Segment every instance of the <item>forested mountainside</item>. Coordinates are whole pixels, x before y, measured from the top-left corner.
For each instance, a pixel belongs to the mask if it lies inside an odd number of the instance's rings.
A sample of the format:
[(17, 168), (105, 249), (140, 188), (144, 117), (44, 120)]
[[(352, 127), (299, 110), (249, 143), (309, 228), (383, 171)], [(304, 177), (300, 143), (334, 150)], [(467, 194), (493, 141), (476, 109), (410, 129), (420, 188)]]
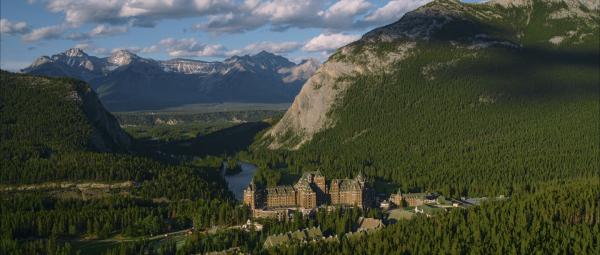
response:
[(15, 74), (2, 71), (2, 102), (2, 132), (3, 136), (2, 149), (3, 153), (11, 153), (11, 158), (50, 157), (53, 153), (78, 150), (91, 149), (99, 151), (127, 151), (131, 143), (131, 138), (120, 128), (116, 119), (104, 109), (93, 90), (85, 83), (67, 78), (63, 79), (54, 79)]
[(469, 4), (451, 0), (437, 0), (407, 14), (398, 21), (365, 34), (361, 39), (338, 50), (308, 81), (284, 117), (257, 144), (257, 155), (272, 167), (286, 166), (296, 171), (308, 168), (321, 168), (325, 175), (343, 177), (361, 171), (372, 177), (380, 177), (398, 183), (403, 190), (436, 190), (453, 195), (480, 194), (509, 194), (513, 189), (530, 185), (535, 182), (598, 176), (600, 155), (599, 44), (599, 14), (597, 1), (561, 0), (490, 1), (483, 4)]
[(113, 116), (104, 109), (89, 86), (80, 81), (66, 78), (48, 78), (0, 71), (0, 78), (0, 185), (0, 254), (74, 254), (76, 249), (69, 242), (85, 239), (107, 238), (112, 236), (133, 237), (151, 235), (194, 227), (206, 228), (215, 224), (231, 224), (244, 222), (247, 216), (245, 208), (237, 206), (220, 173), (221, 160), (217, 158), (206, 160), (199, 159), (187, 164), (169, 165), (147, 158), (127, 154), (131, 139), (121, 129)]
[(201, 103), (236, 102), (271, 103), (291, 102), (307, 79), (321, 63), (313, 59), (308, 59), (296, 64), (283, 57), (264, 51), (254, 55), (234, 56), (221, 62), (212, 62), (184, 59), (175, 59), (162, 61), (143, 58), (125, 50), (116, 51), (110, 57), (102, 58), (88, 55), (80, 49), (74, 48), (50, 57), (43, 56), (34, 61), (32, 65), (22, 70), (26, 73), (56, 77), (70, 77), (88, 82), (98, 94), (105, 106), (112, 111), (153, 109)]

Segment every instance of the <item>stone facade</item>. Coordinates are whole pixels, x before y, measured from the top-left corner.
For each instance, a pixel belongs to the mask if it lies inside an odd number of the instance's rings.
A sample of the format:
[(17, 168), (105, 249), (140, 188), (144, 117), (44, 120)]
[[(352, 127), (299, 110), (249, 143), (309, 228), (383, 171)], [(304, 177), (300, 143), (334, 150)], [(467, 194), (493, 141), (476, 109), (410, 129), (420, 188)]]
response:
[(243, 201), (244, 199), (244, 204), (248, 205), (252, 210), (256, 209), (256, 206), (261, 199), (260, 192), (256, 192), (256, 187), (253, 182), (244, 190), (244, 194)]
[(371, 199), (370, 192), (362, 175), (358, 175), (355, 179), (333, 179), (329, 188), (327, 185), (325, 177), (318, 172), (306, 172), (294, 186), (281, 186), (263, 189), (259, 189), (252, 182), (244, 191), (244, 203), (250, 207), (253, 211), (258, 209), (273, 210), (280, 208), (289, 208), (293, 207), (297, 208), (308, 209), (316, 208), (320, 205), (329, 203), (333, 205), (353, 206), (362, 208), (369, 207), (371, 203)]
[(329, 195), (331, 199), (331, 204), (337, 205), (341, 205), (352, 206), (363, 208), (368, 207), (371, 201), (369, 191), (366, 186), (366, 182), (360, 173), (355, 179), (333, 179), (330, 186)]
[(280, 187), (268, 188), (265, 190), (266, 196), (266, 206), (271, 208), (278, 207), (290, 207), (296, 205), (296, 191), (292, 187), (288, 186), (278, 186)]

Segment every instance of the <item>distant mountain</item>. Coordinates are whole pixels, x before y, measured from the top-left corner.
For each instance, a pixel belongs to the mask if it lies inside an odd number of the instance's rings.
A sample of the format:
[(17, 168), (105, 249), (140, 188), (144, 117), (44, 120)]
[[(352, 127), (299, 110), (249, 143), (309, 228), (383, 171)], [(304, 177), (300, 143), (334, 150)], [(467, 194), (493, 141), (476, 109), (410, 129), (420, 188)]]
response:
[(100, 58), (88, 55), (80, 49), (74, 48), (50, 57), (44, 56), (37, 59), (28, 67), (21, 71), (25, 73), (57, 77), (70, 77), (82, 80), (91, 84), (106, 107), (113, 111), (151, 109), (197, 103), (242, 102), (276, 103), (291, 102), (307, 79), (319, 67), (319, 62), (313, 59), (303, 61), (298, 65), (281, 56), (263, 51), (255, 55), (234, 56), (221, 62), (210, 62), (186, 59), (175, 59), (163, 61), (142, 58), (126, 50), (120, 50), (105, 58)]

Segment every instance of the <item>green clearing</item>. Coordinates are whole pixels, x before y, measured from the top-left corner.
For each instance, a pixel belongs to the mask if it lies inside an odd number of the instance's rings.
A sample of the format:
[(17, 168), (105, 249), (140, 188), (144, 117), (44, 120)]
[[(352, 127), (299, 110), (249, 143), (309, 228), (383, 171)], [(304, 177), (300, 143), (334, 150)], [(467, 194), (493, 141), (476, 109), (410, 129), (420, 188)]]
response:
[(388, 221), (390, 220), (394, 220), (398, 221), (403, 220), (409, 220), (415, 217), (415, 213), (410, 211), (408, 210), (410, 209), (400, 208), (396, 208), (398, 209), (393, 209), (387, 212), (388, 214)]

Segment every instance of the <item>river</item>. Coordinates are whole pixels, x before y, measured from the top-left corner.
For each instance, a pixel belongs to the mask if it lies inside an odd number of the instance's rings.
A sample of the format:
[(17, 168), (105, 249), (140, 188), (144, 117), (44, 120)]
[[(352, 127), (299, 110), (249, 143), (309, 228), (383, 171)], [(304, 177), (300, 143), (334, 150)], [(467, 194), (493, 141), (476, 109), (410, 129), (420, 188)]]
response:
[(229, 190), (232, 192), (237, 200), (243, 200), (243, 193), (244, 189), (248, 186), (251, 181), (257, 170), (256, 165), (246, 162), (242, 162), (238, 162), (242, 170), (241, 172), (235, 175), (228, 176), (224, 175), (225, 171), (226, 163), (225, 161), (222, 173), (226, 182), (227, 180)]

